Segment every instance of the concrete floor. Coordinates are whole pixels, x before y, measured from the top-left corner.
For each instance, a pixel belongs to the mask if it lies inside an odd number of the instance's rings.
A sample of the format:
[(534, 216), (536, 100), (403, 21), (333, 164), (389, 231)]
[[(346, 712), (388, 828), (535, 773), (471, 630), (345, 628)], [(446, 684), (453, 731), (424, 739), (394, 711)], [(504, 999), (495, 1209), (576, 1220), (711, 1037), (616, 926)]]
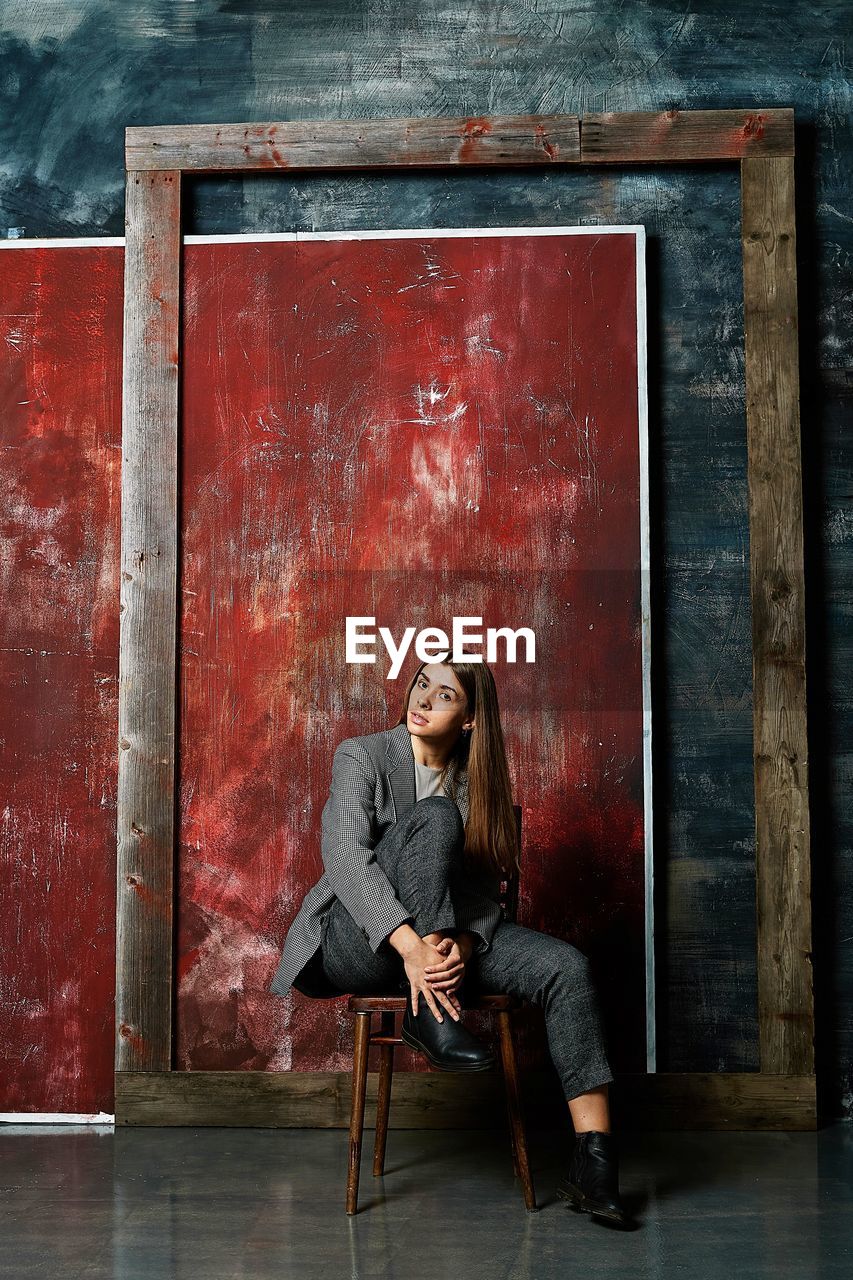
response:
[(395, 1280), (547, 1280), (568, 1275), (666, 1280), (682, 1275), (710, 1280), (849, 1278), (853, 1273), (853, 1126), (841, 1121), (812, 1134), (620, 1133), (621, 1187), (640, 1224), (632, 1233), (609, 1228), (573, 1211), (553, 1194), (566, 1157), (566, 1137), (532, 1132), (530, 1141), (539, 1212), (525, 1212), (505, 1133), (391, 1130), (384, 1179), (371, 1176), (372, 1130), (365, 1133), (358, 1215), (349, 1219), (343, 1211), (348, 1137), (343, 1130), (173, 1129), (0, 1125), (0, 1277), (133, 1280), (290, 1279), (391, 1277)]

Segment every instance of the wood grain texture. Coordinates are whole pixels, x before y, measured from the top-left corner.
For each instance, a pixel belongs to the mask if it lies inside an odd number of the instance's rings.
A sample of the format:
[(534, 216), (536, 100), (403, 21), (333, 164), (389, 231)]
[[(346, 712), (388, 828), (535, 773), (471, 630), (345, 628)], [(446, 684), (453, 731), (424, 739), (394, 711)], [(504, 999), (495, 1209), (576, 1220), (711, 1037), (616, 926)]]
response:
[(515, 165), (605, 162), (658, 162), (738, 160), (747, 155), (794, 155), (793, 108), (765, 108), (651, 112), (593, 113), (582, 116), (494, 116), (454, 118), (370, 119), (342, 121), (321, 120), (134, 127), (126, 129), (126, 165), (133, 170), (179, 169), (189, 172), (349, 169), (380, 169), (398, 166), (429, 168), (451, 165)]
[[(203, 1072), (119, 1072), (116, 1076), (116, 1125), (214, 1125), (218, 1126), (350, 1128), (352, 1072)], [(612, 1114), (620, 1129), (811, 1130), (815, 1128), (815, 1077), (776, 1076), (763, 1073), (628, 1074), (618, 1076), (612, 1093)], [(479, 1073), (409, 1072), (396, 1074), (389, 1128), (484, 1129), (507, 1125), (502, 1079), (498, 1070)], [(553, 1071), (533, 1071), (520, 1076), (521, 1099), (527, 1124), (554, 1128), (568, 1124), (565, 1102)], [(375, 1127), (379, 1072), (368, 1069), (364, 1121), (365, 1127)]]
[(777, 1075), (764, 1072), (744, 1073), (661, 1073), (645, 1076), (630, 1074), (617, 1078), (614, 1113), (620, 1127), (653, 1130), (782, 1131), (812, 1130), (816, 1128), (816, 1086), (814, 1075)]
[(181, 175), (177, 172), (127, 174), (122, 442), (121, 609), (119, 656), (116, 955), (116, 1068), (163, 1070), (171, 1065), (175, 754), (175, 723), (178, 446), (177, 442)]
[(664, 163), (739, 160), (746, 156), (794, 156), (794, 112), (792, 108), (761, 108), (706, 110), (681, 110), (674, 108), (664, 112), (616, 112), (584, 114), (581, 120), (581, 163)]
[(751, 591), (752, 609), (759, 1027), (761, 1070), (801, 1075), (814, 1070), (814, 1014), (812, 989), (808, 759), (806, 731), (805, 620), (800, 439), (794, 160), (781, 157), (742, 161), (742, 213)]
[(304, 171), (330, 169), (380, 169), (396, 166), (427, 168), (463, 165), (538, 165), (577, 161), (581, 152), (577, 116), (517, 116), (460, 117), (456, 118), (319, 120), (135, 127), (126, 129), (126, 167), (138, 170), (178, 169), (200, 173), (223, 171)]

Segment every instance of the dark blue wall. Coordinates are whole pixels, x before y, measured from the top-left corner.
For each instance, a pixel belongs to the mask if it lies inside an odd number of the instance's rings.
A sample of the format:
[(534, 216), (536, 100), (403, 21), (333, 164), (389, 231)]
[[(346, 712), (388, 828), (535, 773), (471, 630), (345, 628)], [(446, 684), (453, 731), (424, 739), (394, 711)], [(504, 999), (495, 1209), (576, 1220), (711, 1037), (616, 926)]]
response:
[[(298, 2), (5, 0), (0, 21), (0, 235), (33, 237), (123, 235), (123, 144), (126, 125), (384, 116), (467, 115), (791, 106), (796, 118), (802, 429), (806, 525), (811, 796), (819, 1069), (825, 1109), (853, 1114), (853, 868), (851, 806), (853, 480), (849, 443), (853, 342), (850, 308), (853, 237), (850, 53), (853, 25), (849, 3), (633, 4), (572, 5), (554, 0), (398, 0)], [(185, 231), (206, 233), (324, 228), (642, 222), (648, 233), (652, 502), (655, 825), (658, 888), (659, 1070), (745, 1070), (757, 1068), (751, 669), (739, 185), (736, 165), (620, 167), (546, 173), (199, 179), (188, 184)]]

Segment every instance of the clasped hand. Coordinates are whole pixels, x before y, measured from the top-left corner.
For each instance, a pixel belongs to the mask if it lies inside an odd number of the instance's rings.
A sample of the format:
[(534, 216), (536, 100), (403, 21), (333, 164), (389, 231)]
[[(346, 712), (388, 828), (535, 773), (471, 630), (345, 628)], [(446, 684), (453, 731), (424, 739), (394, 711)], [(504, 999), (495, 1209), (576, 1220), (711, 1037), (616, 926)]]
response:
[(425, 973), (433, 989), (445, 990), (450, 993), (456, 990), (461, 983), (464, 976), (465, 964), (470, 956), (470, 947), (466, 944), (460, 944), (459, 940), (451, 937), (445, 937), (435, 946), (445, 957), (444, 961), (425, 966)]
[[(465, 964), (471, 953), (471, 949), (466, 940), (462, 942), (450, 937), (445, 937), (436, 944), (423, 942), (421, 947), (410, 953), (405, 960), (405, 968), (411, 987), (412, 1011), (417, 1014), (418, 995), (422, 994), (426, 1003), (439, 1022), (443, 1020), (437, 1003), (444, 1006), (455, 1020), (459, 1021), (461, 1014), (461, 1004), (454, 993), (460, 984), (464, 975)], [(445, 958), (435, 961), (435, 952)]]

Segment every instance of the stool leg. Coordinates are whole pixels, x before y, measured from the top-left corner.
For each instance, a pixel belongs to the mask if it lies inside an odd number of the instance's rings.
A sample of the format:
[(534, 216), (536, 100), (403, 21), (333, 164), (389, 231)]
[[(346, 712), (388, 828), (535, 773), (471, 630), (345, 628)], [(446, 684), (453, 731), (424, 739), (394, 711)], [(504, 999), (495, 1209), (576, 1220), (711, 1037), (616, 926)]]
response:
[[(384, 1175), (384, 1166), (394, 1060), (395, 1044), (383, 1044), (379, 1046), (381, 1054), (377, 1095), (373, 1172), (374, 1176)], [(393, 1036), (395, 1029), (395, 1020), (393, 1011), (382, 1011), (380, 1018), (381, 1036)]]
[(509, 1091), (507, 1085), (505, 1073), (504, 1075), (504, 1093), (506, 1106), (508, 1125), (511, 1144), (513, 1164), (514, 1176), (519, 1177), (521, 1176), (514, 1128), (512, 1120), (512, 1113), (509, 1098)]
[(536, 1210), (535, 1192), (529, 1165), (524, 1124), (522, 1119), (514, 1045), (509, 1010), (497, 1010), (497, 1015), (500, 1037), (501, 1054), (508, 1109), (515, 1161), (521, 1181), (525, 1204), (528, 1211)]
[(371, 1016), (369, 1012), (357, 1012), (355, 1016), (351, 1114), (349, 1144), (349, 1162), (346, 1197), (346, 1211), (349, 1216), (357, 1212), (357, 1203), (366, 1092)]
[(507, 1084), (506, 1073), (504, 1068), (502, 1050), (501, 1052), (501, 1071), (503, 1078), (503, 1084), (504, 1098), (506, 1107), (508, 1130), (510, 1138), (512, 1154), (514, 1175), (516, 1177), (520, 1177), (520, 1172), (514, 1126), (512, 1120), (512, 1112), (510, 1104), (509, 1089)]

